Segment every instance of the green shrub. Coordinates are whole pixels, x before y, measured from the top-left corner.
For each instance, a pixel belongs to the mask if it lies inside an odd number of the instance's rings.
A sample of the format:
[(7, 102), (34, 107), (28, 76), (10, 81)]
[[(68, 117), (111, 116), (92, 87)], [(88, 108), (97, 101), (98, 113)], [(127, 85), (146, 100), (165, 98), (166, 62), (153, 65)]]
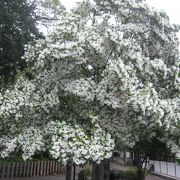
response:
[(110, 176), (110, 180), (136, 180), (137, 178), (137, 169), (131, 168), (133, 169), (130, 169), (126, 171), (117, 171), (115, 172), (116, 171), (111, 171)]
[(124, 171), (118, 171), (116, 178), (116, 180), (125, 180), (126, 178), (126, 172)]
[(179, 166), (180, 164), (180, 159), (176, 159), (176, 161), (178, 164)]
[(89, 177), (91, 173), (90, 174), (90, 169), (85, 169), (81, 170), (78, 176), (78, 180), (88, 180), (88, 176)]
[(116, 179), (117, 173), (116, 175), (115, 171), (111, 170), (110, 173), (110, 180), (116, 180)]
[(11, 156), (4, 158), (0, 158), (0, 162), (23, 162), (23, 158), (20, 156), (15, 155), (11, 155)]

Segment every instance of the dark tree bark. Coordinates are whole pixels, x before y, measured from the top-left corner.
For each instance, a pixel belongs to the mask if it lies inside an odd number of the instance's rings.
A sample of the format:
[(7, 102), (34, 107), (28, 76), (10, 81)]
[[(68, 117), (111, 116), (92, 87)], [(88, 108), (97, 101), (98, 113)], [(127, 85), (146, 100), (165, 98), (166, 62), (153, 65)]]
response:
[(92, 167), (92, 180), (104, 180), (104, 163), (102, 162), (99, 164), (95, 164), (97, 163), (93, 162)]
[(105, 161), (104, 159), (104, 180), (109, 180), (110, 178), (110, 159), (106, 159)]
[(76, 164), (73, 164), (73, 180), (75, 180), (76, 168)]
[(95, 161), (92, 166), (92, 180), (109, 180), (110, 178), (110, 160), (108, 159), (103, 160), (100, 164), (96, 164)]
[(66, 165), (66, 171), (65, 176), (65, 180), (71, 180), (72, 178), (72, 169), (73, 165), (72, 162), (68, 161)]
[[(137, 168), (138, 168), (137, 173), (137, 180), (144, 180), (145, 179), (145, 175), (147, 163), (147, 156), (140, 154), (142, 153), (136, 152), (135, 157), (135, 161), (134, 161)], [(143, 166), (144, 163), (144, 168)]]

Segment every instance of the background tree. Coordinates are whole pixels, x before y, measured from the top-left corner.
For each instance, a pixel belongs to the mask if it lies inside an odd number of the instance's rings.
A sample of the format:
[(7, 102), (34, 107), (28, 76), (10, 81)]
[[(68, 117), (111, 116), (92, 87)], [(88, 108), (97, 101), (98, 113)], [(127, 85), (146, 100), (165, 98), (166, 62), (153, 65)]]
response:
[(160, 127), (156, 126), (158, 127), (153, 127), (152, 129), (147, 131), (147, 129), (143, 130), (141, 129), (139, 132), (139, 139), (135, 144), (131, 150), (133, 151), (134, 155), (134, 159), (133, 163), (137, 168), (138, 166), (138, 173), (137, 171), (138, 177), (139, 179), (143, 179), (145, 175), (145, 173), (148, 167), (147, 168), (148, 163), (148, 159), (161, 160), (168, 161), (168, 158), (173, 158), (177, 157), (176, 154), (177, 153), (179, 148), (177, 147), (179, 146), (178, 139), (180, 138), (178, 134), (174, 134), (173, 137), (165, 131), (164, 132), (164, 127)]
[(25, 61), (21, 59), (21, 57), (24, 53), (24, 45), (33, 40), (39, 37), (40, 35), (36, 26), (36, 15), (34, 11), (35, 7), (33, 3), (29, 4), (27, 0), (15, 0), (11, 1), (5, 0), (1, 0), (0, 3), (0, 77), (1, 83), (6, 83), (10, 81), (13, 81), (16, 74), (18, 70), (22, 71), (26, 66), (26, 65)]

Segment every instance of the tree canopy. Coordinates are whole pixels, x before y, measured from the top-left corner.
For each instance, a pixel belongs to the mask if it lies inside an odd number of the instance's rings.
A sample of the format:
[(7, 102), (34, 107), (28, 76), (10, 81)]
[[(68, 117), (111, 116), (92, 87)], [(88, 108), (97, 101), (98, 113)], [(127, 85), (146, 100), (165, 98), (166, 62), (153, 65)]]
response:
[[(70, 160), (77, 164), (85, 163), (89, 160), (97, 162), (109, 157), (114, 147), (114, 141), (132, 148), (143, 137), (148, 140), (157, 138), (175, 152), (180, 151), (178, 142), (180, 131), (180, 124), (179, 115), (180, 99), (179, 95), (180, 89), (179, 67), (180, 63), (177, 36), (178, 26), (170, 24), (168, 17), (165, 13), (154, 10), (143, 1), (126, 0), (122, 1), (110, 0), (91, 1), (85, 1), (71, 12), (63, 11), (55, 29), (43, 39), (36, 41), (35, 45), (28, 45), (23, 58), (32, 69), (33, 78), (29, 80), (24, 77), (20, 77), (12, 88), (1, 92), (0, 120), (1, 126), (1, 154), (4, 158), (16, 150), (21, 150), (25, 160), (35, 153), (45, 149), (50, 151), (52, 157), (60, 160), (64, 159), (65, 163)], [(69, 147), (74, 143), (78, 146), (76, 153), (81, 156), (76, 157)], [(31, 131), (34, 136), (27, 141), (21, 137), (27, 137), (26, 131)], [(159, 136), (156, 132), (158, 128), (163, 128), (163, 135)], [(51, 132), (49, 124), (55, 126), (55, 132)], [(86, 148), (87, 142), (91, 147)], [(94, 159), (93, 153), (97, 155)], [(94, 144), (90, 143), (95, 139)], [(62, 147), (62, 152), (58, 151)]]
[(1, 83), (6, 83), (13, 80), (18, 70), (23, 70), (26, 66), (26, 65), (25, 61), (21, 59), (21, 57), (24, 53), (24, 45), (36, 38), (40, 36), (40, 35), (37, 28), (36, 27), (36, 15), (34, 11), (35, 9), (34, 5), (27, 2), (27, 0), (12, 0), (14, 1), (1, 0), (0, 3), (0, 77)]

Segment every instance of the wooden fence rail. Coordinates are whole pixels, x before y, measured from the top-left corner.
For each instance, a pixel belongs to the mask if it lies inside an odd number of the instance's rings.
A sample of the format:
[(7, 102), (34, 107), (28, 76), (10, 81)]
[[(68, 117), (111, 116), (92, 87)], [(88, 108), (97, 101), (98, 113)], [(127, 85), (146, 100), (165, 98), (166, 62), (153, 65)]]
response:
[(26, 162), (0, 162), (0, 178), (4, 178), (21, 177), (26, 177), (39, 176), (43, 176), (60, 174), (64, 173), (64, 168), (59, 162), (55, 161), (28, 161)]

